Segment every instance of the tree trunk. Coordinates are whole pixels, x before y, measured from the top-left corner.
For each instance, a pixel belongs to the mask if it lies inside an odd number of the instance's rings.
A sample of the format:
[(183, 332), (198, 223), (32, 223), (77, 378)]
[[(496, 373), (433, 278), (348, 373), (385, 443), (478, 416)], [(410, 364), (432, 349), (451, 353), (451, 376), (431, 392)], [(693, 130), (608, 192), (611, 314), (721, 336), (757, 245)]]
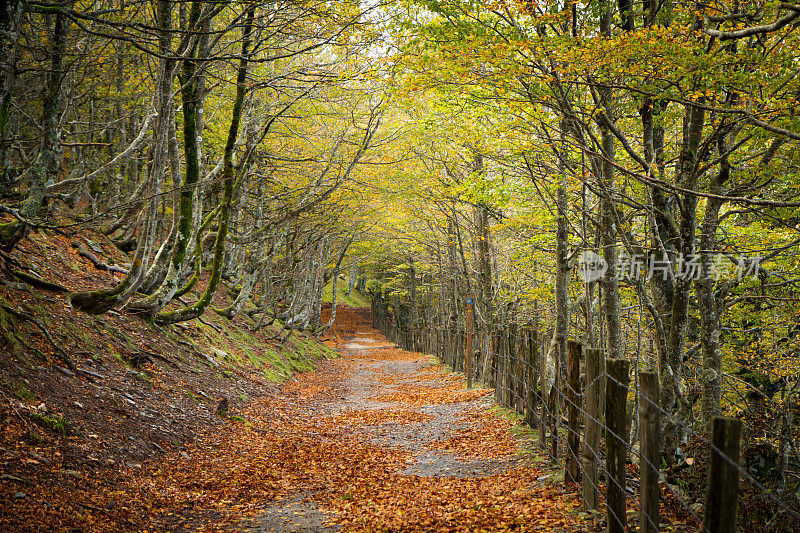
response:
[(353, 240), (351, 236), (345, 243), (333, 271), (332, 300), (332, 306), (331, 315), (327, 323), (317, 330), (315, 333), (318, 337), (332, 326), (335, 320), (337, 308), (337, 297), (338, 277), (341, 265), (342, 262)]
[[(447, 268), (448, 270), (447, 289), (445, 297), (447, 304), (446, 316), (444, 320), (446, 331), (446, 347), (448, 363), (454, 368), (456, 357), (456, 340), (458, 293), (458, 271), (456, 255), (456, 237), (454, 224), (458, 223), (454, 219), (455, 209), (452, 207), (453, 216), (448, 216), (447, 239)], [(484, 372), (484, 380), (486, 375)]]
[(30, 171), (30, 185), (21, 211), (24, 216), (29, 218), (37, 216), (42, 208), (45, 197), (45, 188), (49, 185), (61, 152), (58, 125), (61, 108), (62, 84), (65, 73), (63, 63), (70, 20), (59, 10), (55, 16), (48, 82), (44, 98), (43, 107), (41, 140), (39, 152)]
[[(702, 390), (701, 410), (705, 427), (710, 430), (712, 418), (720, 414), (722, 354), (720, 344), (721, 328), (716, 298), (714, 294), (715, 281), (712, 276), (712, 269), (720, 209), (724, 201), (718, 198), (708, 198), (701, 231), (700, 243), (702, 272), (701, 278), (695, 282), (701, 326), (702, 366), (703, 370), (700, 377)], [(712, 194), (719, 194), (718, 180), (713, 180), (718, 182), (709, 189)]]
[[(153, 153), (153, 162), (150, 173), (137, 190), (144, 196), (150, 192), (151, 198), (145, 202), (146, 208), (139, 218), (139, 233), (136, 250), (129, 273), (118, 286), (112, 289), (77, 293), (70, 295), (70, 301), (74, 307), (90, 314), (102, 314), (115, 307), (124, 304), (134, 294), (141, 284), (143, 276), (147, 269), (157, 221), (157, 195), (161, 188), (164, 171), (168, 162), (169, 123), (173, 103), (172, 94), (172, 83), (174, 75), (174, 61), (170, 59), (162, 59), (157, 84), (158, 118), (155, 129)], [(157, 25), (159, 29), (159, 48), (165, 54), (171, 53), (172, 34), (171, 29), (172, 3), (163, 0), (158, 3), (157, 18)]]
[[(617, 248), (617, 229), (615, 221), (618, 217), (615, 212), (614, 198), (615, 188), (614, 176), (615, 172), (615, 139), (611, 130), (616, 120), (612, 88), (607, 85), (598, 85), (597, 91), (603, 112), (602, 119), (598, 121), (601, 132), (601, 150), (603, 157), (599, 164), (601, 171), (601, 202), (600, 231), (603, 250), (603, 256), (607, 269), (602, 279), (602, 285), (604, 294), (603, 309), (605, 317), (607, 358), (615, 358), (621, 355), (621, 316), (619, 289), (617, 274), (618, 257)], [(612, 16), (612, 3), (608, 0), (603, 0), (600, 27), (601, 34), (610, 38), (612, 34), (611, 22)], [(627, 28), (633, 24), (633, 15), (622, 13)], [(630, 0), (620, 0), (620, 10), (629, 5)]]
[[(210, 303), (216, 291), (220, 281), (225, 252), (235, 180), (233, 154), (243, 112), (243, 105), (246, 88), (245, 84), (248, 67), (248, 58), (254, 17), (255, 5), (249, 5), (243, 29), (242, 53), (237, 71), (237, 88), (223, 160), (223, 169), (220, 176), (220, 182), (223, 192), (223, 196), (220, 204), (219, 225), (214, 247), (214, 257), (210, 279), (205, 291), (198, 301), (187, 308), (171, 312), (162, 311), (155, 315), (154, 320), (158, 325), (165, 325), (192, 319), (201, 315)], [(190, 139), (193, 139), (196, 146), (196, 135)]]
[[(180, 275), (183, 269), (191, 236), (194, 208), (195, 190), (200, 176), (199, 153), (198, 111), (202, 104), (203, 94), (201, 90), (203, 84), (198, 76), (197, 57), (201, 47), (198, 42), (183, 63), (180, 77), (183, 112), (183, 127), (185, 172), (179, 196), (177, 231), (177, 235), (166, 274), (158, 288), (149, 296), (132, 303), (128, 306), (133, 310), (144, 312), (151, 316), (163, 310), (175, 296), (180, 287)], [(198, 2), (193, 2), (188, 23), (188, 30), (192, 31), (197, 24), (200, 17), (202, 4)]]
[(728, 155), (728, 138), (734, 139), (736, 132), (724, 125), (725, 130), (719, 132), (717, 142), (717, 152), (721, 158), (719, 172), (710, 178), (709, 191), (713, 196), (707, 199), (700, 235), (701, 275), (700, 279), (695, 281), (701, 327), (702, 371), (700, 378), (701, 384), (701, 409), (705, 428), (710, 434), (713, 418), (721, 414), (722, 354), (720, 343), (721, 329), (719, 299), (723, 298), (730, 280), (722, 281), (722, 293), (719, 297), (715, 293), (715, 280), (711, 269), (715, 261), (716, 235), (719, 226), (719, 217), (725, 194), (723, 187), (730, 177), (731, 170)]
[(15, 178), (12, 174), (7, 162), (6, 156), (9, 145), (7, 140), (10, 136), (8, 130), (14, 86), (16, 79), (19, 45), (20, 29), (26, 4), (18, 0), (7, 0), (0, 8), (0, 30), (3, 34), (0, 38), (0, 194), (4, 194), (12, 185)]
[(481, 299), (479, 306), (481, 318), (480, 325), (482, 344), (488, 347), (488, 337), (494, 326), (494, 299), (492, 281), (490, 237), (488, 219), (488, 208), (484, 205), (476, 207), (478, 224), (477, 229), (478, 249), (479, 292)]
[[(678, 418), (690, 416), (684, 403), (681, 390), (683, 357), (688, 320), (689, 300), (692, 280), (684, 276), (676, 278), (671, 310), (671, 317), (665, 353), (661, 360), (660, 376), (662, 399), (662, 409), (669, 415), (675, 413)], [(682, 147), (678, 162), (678, 173), (675, 180), (677, 185), (687, 190), (695, 190), (699, 181), (696, 168), (705, 118), (705, 109), (699, 106), (686, 106)], [(685, 259), (693, 257), (695, 249), (695, 239), (697, 195), (687, 192), (679, 199), (680, 207), (679, 242), (678, 253)], [(676, 449), (681, 438), (680, 421), (671, 416), (664, 416), (665, 423), (664, 434), (665, 460), (669, 465), (674, 458)]]
[(568, 258), (568, 239), (567, 202), (566, 180), (562, 179), (559, 185), (557, 193), (557, 219), (556, 242), (556, 255), (555, 260), (556, 270), (554, 283), (555, 303), (555, 321), (553, 334), (547, 354), (548, 362), (554, 370), (553, 385), (559, 383), (559, 376), (557, 375), (564, 366), (563, 364), (566, 351), (566, 340), (569, 318), (569, 280), (570, 268)]
[(241, 310), (244, 305), (249, 298), (263, 269), (263, 265), (257, 263), (253, 255), (248, 254), (245, 260), (245, 266), (241, 281), (241, 286), (236, 297), (229, 307), (219, 309), (213, 309), (216, 313), (229, 319), (233, 319)]

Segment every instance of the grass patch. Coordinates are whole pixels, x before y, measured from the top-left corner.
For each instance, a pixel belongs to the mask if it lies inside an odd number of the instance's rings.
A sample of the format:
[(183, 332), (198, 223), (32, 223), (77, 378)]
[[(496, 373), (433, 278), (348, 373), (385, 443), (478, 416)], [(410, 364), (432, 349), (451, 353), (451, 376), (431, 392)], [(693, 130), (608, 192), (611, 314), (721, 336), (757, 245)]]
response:
[(525, 424), (523, 416), (517, 413), (515, 409), (500, 406), (496, 404), (487, 409), (489, 412), (514, 424), (510, 429), (511, 435), (518, 444), (518, 455), (522, 455), (537, 461), (544, 460), (548, 458), (547, 452), (542, 450), (539, 446), (539, 441), (538, 428), (532, 428)]
[[(314, 370), (317, 361), (337, 357), (337, 352), (304, 333), (294, 333), (286, 343), (279, 347), (266, 343), (245, 328), (241, 328), (231, 321), (213, 316), (209, 318), (215, 327), (201, 322), (196, 323), (207, 339), (202, 344), (213, 353), (213, 357), (218, 358), (222, 357), (230, 364), (245, 368), (254, 368), (261, 372), (268, 381), (277, 382), (285, 380), (294, 373)], [(226, 370), (219, 370), (226, 378), (234, 379), (233, 373)]]
[(1, 383), (13, 396), (20, 400), (25, 401), (32, 401), (34, 398), (34, 394), (29, 390), (25, 384), (19, 382), (7, 381), (3, 380)]
[(520, 422), (522, 419), (521, 415), (518, 414), (515, 409), (501, 406), (496, 404), (489, 407), (488, 411), (494, 414), (511, 422), (516, 423)]
[(313, 339), (299, 335), (290, 340), (289, 346), (291, 350), (313, 361), (334, 358), (339, 356), (335, 349), (328, 347), (321, 343)]
[(272, 382), (280, 382), (286, 379), (289, 376), (280, 372), (275, 370), (263, 370), (263, 374), (266, 380)]
[[(353, 307), (368, 307), (370, 304), (370, 299), (364, 294), (354, 290), (348, 297), (347, 290), (347, 281), (341, 280), (337, 283), (337, 304), (341, 304)], [(332, 303), (332, 290), (333, 284), (329, 283), (324, 289), (323, 294), (323, 302), (328, 303)]]
[(67, 420), (57, 414), (45, 415), (34, 412), (30, 414), (31, 420), (40, 427), (53, 431), (62, 435), (67, 435), (70, 431), (70, 426)]

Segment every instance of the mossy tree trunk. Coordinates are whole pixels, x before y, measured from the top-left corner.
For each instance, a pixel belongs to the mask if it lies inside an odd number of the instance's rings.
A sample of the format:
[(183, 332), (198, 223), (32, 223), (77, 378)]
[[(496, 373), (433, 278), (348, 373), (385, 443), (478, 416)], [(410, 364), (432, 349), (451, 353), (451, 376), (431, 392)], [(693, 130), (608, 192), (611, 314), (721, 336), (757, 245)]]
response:
[(349, 248), (353, 241), (353, 237), (351, 235), (344, 243), (340, 252), (339, 257), (334, 267), (332, 275), (332, 290), (331, 315), (325, 324), (316, 329), (315, 334), (319, 336), (329, 329), (333, 324), (335, 320), (337, 309), (337, 300), (338, 278), (343, 260), (346, 255)]
[[(177, 232), (166, 274), (158, 287), (151, 295), (128, 304), (130, 309), (153, 315), (163, 310), (172, 300), (180, 288), (181, 274), (187, 255), (191, 234), (194, 211), (195, 192), (200, 176), (198, 129), (199, 111), (202, 105), (203, 93), (203, 83), (197, 67), (198, 57), (205, 48), (201, 42), (197, 42), (184, 61), (179, 76), (183, 109), (183, 127), (185, 170), (179, 197), (178, 210)], [(188, 22), (188, 31), (194, 31), (200, 18), (202, 3), (193, 1)]]
[[(691, 416), (691, 409), (681, 391), (682, 385), (683, 359), (687, 334), (692, 281), (687, 275), (676, 279), (672, 302), (669, 330), (665, 352), (661, 357), (660, 373), (662, 409), (670, 416), (661, 417), (664, 424), (664, 457), (668, 464), (672, 464), (683, 436), (683, 422)], [(696, 191), (699, 182), (698, 163), (701, 159), (700, 153), (706, 116), (705, 107), (686, 105), (685, 110), (683, 139), (677, 165), (676, 184), (688, 191)], [(691, 258), (695, 253), (696, 228), (698, 196), (693, 192), (687, 192), (682, 194), (677, 203), (680, 220), (678, 227), (679, 242), (678, 253), (684, 258)]]
[(245, 262), (244, 270), (241, 279), (241, 287), (236, 297), (230, 306), (220, 309), (213, 309), (216, 313), (229, 319), (231, 319), (239, 313), (246, 302), (249, 298), (263, 269), (263, 264), (256, 261), (253, 254), (248, 253)]
[[(169, 122), (173, 103), (172, 92), (175, 61), (168, 57), (161, 60), (157, 90), (158, 117), (155, 128), (153, 152), (153, 161), (150, 173), (145, 179), (146, 183), (140, 184), (139, 190), (146, 191), (151, 197), (145, 202), (146, 206), (138, 221), (139, 232), (136, 251), (129, 272), (120, 284), (112, 289), (74, 293), (70, 297), (71, 304), (79, 310), (92, 314), (102, 314), (117, 306), (124, 305), (140, 286), (148, 266), (155, 233), (158, 211), (157, 195), (161, 188), (168, 157), (168, 146)], [(171, 55), (172, 32), (171, 28), (172, 4), (166, 0), (162, 0), (158, 3), (157, 24), (159, 28), (159, 48), (166, 55)]]
[(6, 153), (9, 147), (9, 123), (14, 85), (16, 78), (19, 47), (20, 28), (26, 4), (18, 0), (8, 0), (0, 8), (0, 30), (3, 34), (0, 40), (0, 194), (5, 193), (12, 185), (15, 178), (7, 164)]
[(60, 10), (54, 15), (53, 38), (50, 54), (50, 69), (43, 104), (43, 112), (41, 122), (41, 141), (40, 148), (29, 174), (30, 182), (25, 201), (21, 210), (22, 215), (28, 218), (36, 217), (40, 213), (45, 197), (45, 189), (52, 177), (60, 152), (60, 140), (58, 130), (58, 126), (62, 97), (62, 83), (64, 75), (64, 60), (67, 44), (67, 38), (70, 21)]
[[(700, 322), (700, 341), (702, 349), (701, 398), (701, 409), (705, 430), (711, 434), (713, 417), (721, 415), (722, 371), (722, 352), (721, 339), (722, 333), (721, 312), (724, 300), (734, 280), (721, 280), (717, 284), (712, 272), (717, 244), (717, 233), (720, 223), (720, 213), (725, 202), (724, 197), (729, 193), (725, 190), (726, 184), (731, 177), (732, 169), (728, 155), (731, 146), (742, 127), (734, 123), (723, 126), (717, 136), (717, 152), (720, 159), (719, 172), (709, 178), (709, 192), (712, 196), (707, 199), (701, 227), (699, 248), (700, 252), (701, 278), (694, 281)], [(775, 153), (769, 149), (760, 163), (765, 166)]]
[[(243, 110), (246, 91), (246, 78), (248, 68), (251, 38), (255, 9), (254, 4), (247, 7), (246, 17), (243, 28), (242, 52), (237, 72), (237, 88), (223, 160), (223, 168), (220, 178), (223, 194), (221, 199), (218, 226), (214, 249), (214, 255), (211, 273), (208, 285), (199, 300), (186, 308), (174, 311), (161, 311), (154, 316), (154, 321), (160, 325), (170, 324), (192, 319), (201, 315), (209, 305), (219, 285), (225, 256), (226, 241), (229, 225), (235, 178), (233, 156), (236, 140), (238, 136)], [(191, 218), (191, 206), (188, 211), (187, 226)]]
[(280, 316), (285, 322), (285, 326), (290, 329), (304, 330), (309, 327), (314, 317), (314, 304), (322, 278), (320, 271), (324, 268), (324, 264), (327, 260), (328, 246), (327, 240), (314, 243), (305, 254), (295, 282), (292, 287), (293, 291), (291, 302), (286, 310)]

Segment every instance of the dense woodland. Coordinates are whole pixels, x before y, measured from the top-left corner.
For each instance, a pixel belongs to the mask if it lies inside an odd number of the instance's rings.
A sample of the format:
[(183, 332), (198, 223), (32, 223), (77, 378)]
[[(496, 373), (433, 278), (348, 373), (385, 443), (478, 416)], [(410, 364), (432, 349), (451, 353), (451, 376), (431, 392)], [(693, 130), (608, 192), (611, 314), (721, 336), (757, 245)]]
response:
[[(75, 313), (102, 314), (115, 309), (162, 327), (214, 313), (230, 318), (245, 312), (264, 324), (322, 334), (333, 322), (320, 320), (324, 287), (365, 284), (387, 328), (412, 349), (426, 349), (463, 370), (466, 300), (474, 299), (474, 379), (494, 387), (508, 327), (535, 333), (547, 376), (534, 398), (544, 401), (563, 385), (568, 338), (601, 350), (604, 359), (630, 359), (636, 387), (639, 370), (658, 372), (663, 418), (661, 441), (664, 473), (684, 465), (698, 436), (708, 435), (712, 417), (722, 414), (744, 419), (743, 466), (770, 500), (751, 520), (772, 531), (787, 530), (800, 506), (800, 186), (800, 4), (775, 1), (655, 2), (401, 1), (393, 2), (11, 1), (2, 4), (0, 140), (0, 264), (7, 279), (57, 284), (21, 273), (8, 254), (34, 231), (64, 233), (100, 266), (123, 274), (115, 288), (70, 294)], [(106, 265), (79, 236), (87, 227), (104, 232), (130, 260)], [(219, 309), (210, 304), (224, 279), (239, 291), (231, 306)], [(628, 443), (639, 438), (633, 423)], [(185, 297), (201, 286), (198, 299)]]

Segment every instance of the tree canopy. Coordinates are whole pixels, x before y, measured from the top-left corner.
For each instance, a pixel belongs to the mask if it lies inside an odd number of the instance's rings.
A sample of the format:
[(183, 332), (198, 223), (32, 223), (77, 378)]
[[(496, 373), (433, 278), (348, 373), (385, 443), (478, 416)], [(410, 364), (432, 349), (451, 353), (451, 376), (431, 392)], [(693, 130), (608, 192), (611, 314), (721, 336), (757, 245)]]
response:
[[(767, 439), (785, 451), (798, 436), (799, 360), (800, 128), (800, 5), (777, 0), (690, 2), (575, 1), (221, 2), (11, 1), (2, 5), (0, 140), (0, 246), (6, 254), (31, 231), (59, 231), (79, 240), (81, 227), (101, 228), (128, 256), (115, 285), (70, 294), (73, 307), (92, 314), (122, 308), (162, 327), (215, 312), (229, 318), (247, 312), (259, 327), (277, 320), (287, 330), (326, 331), (321, 316), (324, 288), (351, 272), (419, 349), (422, 336), (435, 332), (444, 347), (464, 328), (466, 299), (475, 297), (477, 376), (491, 385), (495, 333), (508, 324), (535, 325), (542, 332), (550, 382), (558, 386), (569, 337), (660, 374), (661, 407), (671, 418), (664, 428), (667, 463), (679, 460), (687, 426), (704, 432), (715, 415), (755, 416), (756, 402), (769, 401), (772, 430), (751, 438)], [(210, 305), (223, 280), (238, 290), (234, 304), (221, 310)]]

